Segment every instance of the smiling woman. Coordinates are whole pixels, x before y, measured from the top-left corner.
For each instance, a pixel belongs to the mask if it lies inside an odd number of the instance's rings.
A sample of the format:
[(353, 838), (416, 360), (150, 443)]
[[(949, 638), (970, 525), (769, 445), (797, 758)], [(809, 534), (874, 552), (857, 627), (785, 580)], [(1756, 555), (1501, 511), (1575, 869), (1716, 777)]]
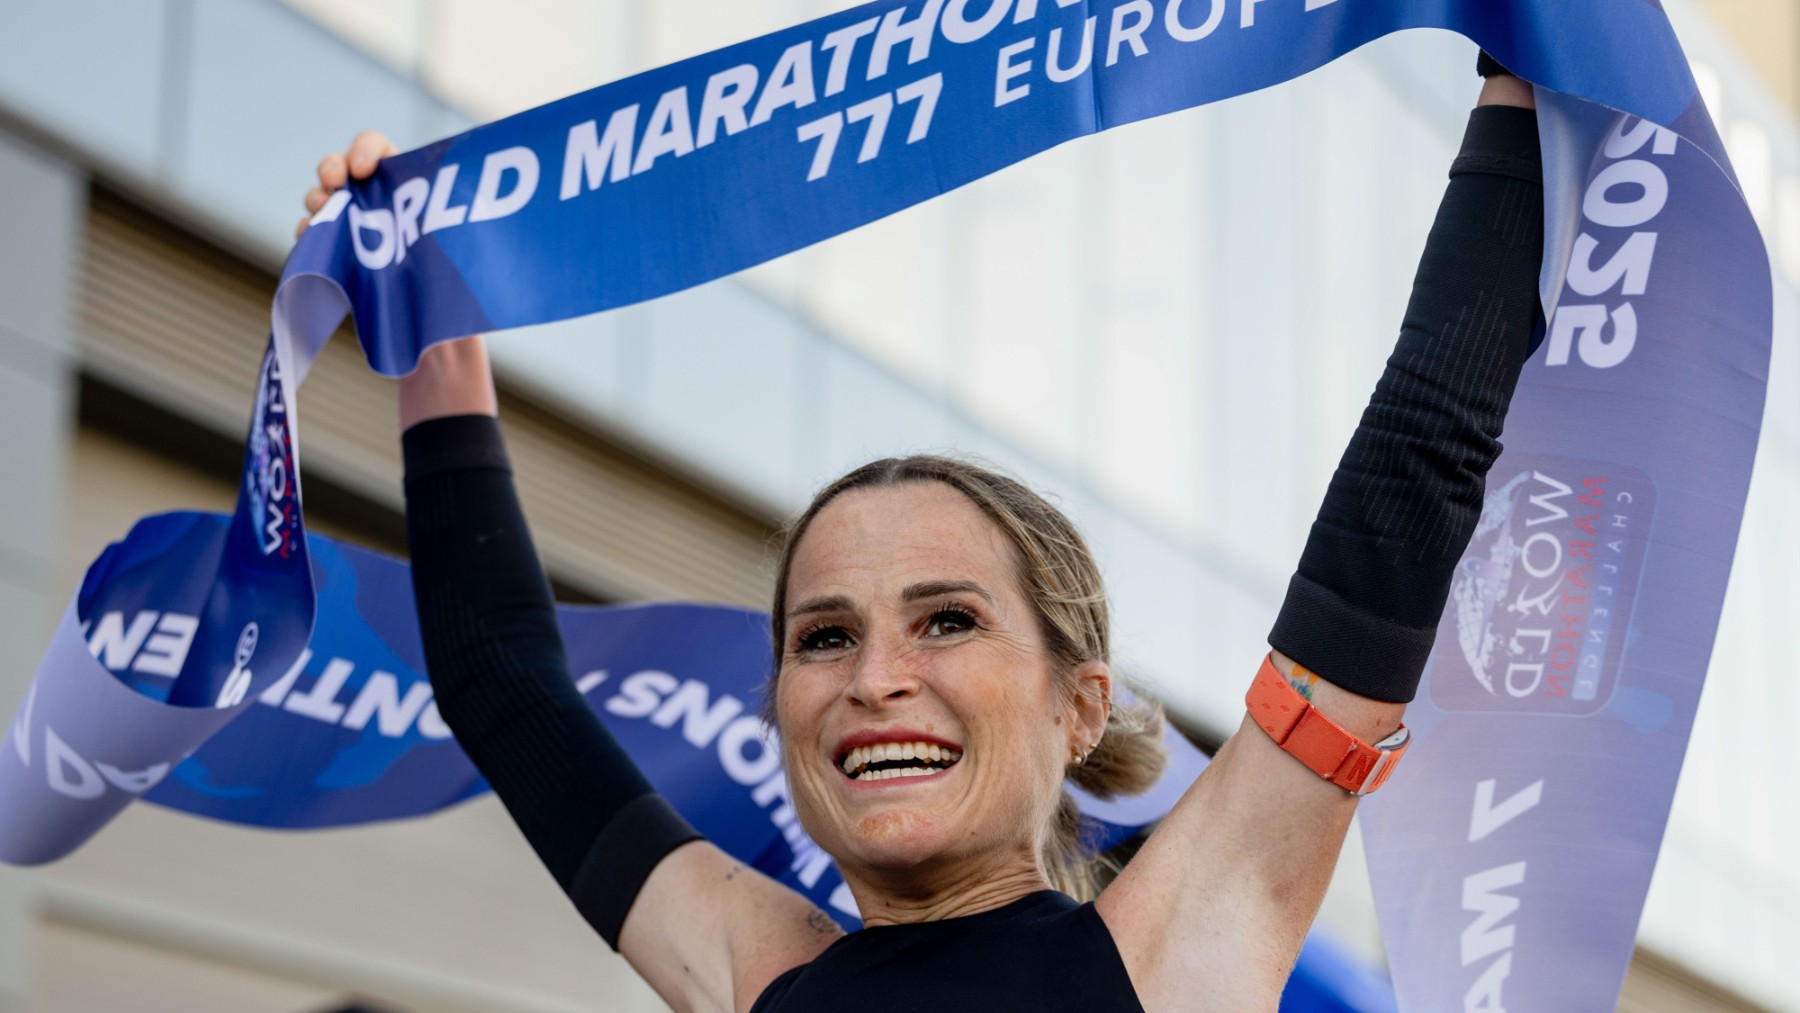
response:
[[(1141, 793), (1154, 784), (1165, 762), (1160, 710), (1149, 703), (1116, 703), (1111, 692), (1109, 615), (1102, 576), (1078, 529), (1043, 498), (1012, 479), (959, 459), (925, 455), (871, 462), (824, 488), (786, 532), (773, 605), (774, 682), (768, 695), (771, 723), (781, 723), (798, 807), (809, 828), (810, 793), (797, 788), (818, 754), (798, 756), (789, 700), (856, 680), (863, 681), (850, 722), (863, 725), (839, 746), (899, 748), (901, 756), (870, 757), (869, 768), (932, 774), (925, 766), (906, 767), (905, 729), (883, 727), (910, 697), (976, 693), (1020, 670), (1035, 671), (1054, 697), (1034, 704), (1063, 734), (1044, 742), (1056, 778), (1034, 796), (1056, 800), (1050, 813), (1037, 816), (1043, 874), (1060, 891), (1085, 901), (1096, 892), (1080, 814), (1072, 797), (1060, 787), (1064, 779), (1101, 798)], [(975, 746), (940, 729), (959, 726), (953, 714), (907, 717), (909, 728), (925, 722), (913, 740), (973, 753)], [(901, 677), (884, 699), (870, 699), (870, 658), (886, 638), (903, 654), (888, 670)], [(990, 757), (1013, 757), (1004, 766), (1015, 779), (1027, 776), (1021, 749), (990, 752)], [(849, 579), (858, 571), (912, 583), (880, 589)], [(1001, 700), (968, 700), (976, 714), (995, 713)], [(834, 749), (839, 766), (854, 779), (858, 772)], [(869, 571), (861, 567), (885, 554), (887, 564)], [(1018, 714), (1007, 716), (1005, 727), (1024, 724)], [(954, 762), (932, 757), (944, 773)], [(1004, 645), (1013, 654), (992, 657)]]
[[(1080, 532), (1042, 498), (1010, 479), (950, 458), (916, 457), (868, 464), (825, 489), (791, 527), (775, 592), (772, 706), (796, 809), (807, 833), (837, 861), (868, 927), (847, 937), (798, 894), (731, 861), (661, 800), (573, 688), (548, 589), (514, 491), (481, 339), (435, 345), (400, 387), (413, 576), (428, 666), (442, 715), (579, 911), (677, 1009), (758, 1011), (1273, 1009), (1325, 888), (1359, 795), (1379, 786), (1406, 745), (1400, 716), (1415, 690), (1455, 566), (1480, 515), (1484, 480), (1536, 324), (1543, 213), (1531, 89), (1493, 65), (1481, 102), (1474, 114), (1422, 263), (1397, 348), (1329, 490), (1270, 639), (1275, 649), (1253, 683), (1243, 724), (1125, 870), (1092, 901), (1067, 780), (1101, 794), (1142, 791), (1161, 765), (1156, 712), (1115, 705), (1104, 587)], [(322, 162), (311, 210), (392, 149), (378, 135)]]

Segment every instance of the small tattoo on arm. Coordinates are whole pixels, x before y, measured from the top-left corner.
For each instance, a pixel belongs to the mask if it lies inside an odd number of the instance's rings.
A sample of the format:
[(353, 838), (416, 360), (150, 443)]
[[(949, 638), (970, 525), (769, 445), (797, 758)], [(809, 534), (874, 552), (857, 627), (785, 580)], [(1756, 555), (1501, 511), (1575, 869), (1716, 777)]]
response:
[(1292, 673), (1286, 678), (1290, 685), (1302, 698), (1310, 702), (1320, 678), (1314, 673), (1297, 663), (1292, 666)]
[(843, 930), (832, 918), (819, 909), (813, 908), (808, 913), (806, 919), (807, 926), (819, 934), (833, 936), (841, 935)]

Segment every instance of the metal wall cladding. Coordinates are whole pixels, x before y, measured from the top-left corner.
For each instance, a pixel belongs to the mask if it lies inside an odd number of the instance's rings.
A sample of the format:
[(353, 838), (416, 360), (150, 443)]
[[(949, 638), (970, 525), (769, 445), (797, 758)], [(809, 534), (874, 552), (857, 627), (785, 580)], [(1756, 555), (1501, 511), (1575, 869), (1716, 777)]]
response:
[[(502, 391), (503, 412), (523, 500), (553, 579), (603, 599), (682, 598), (766, 605), (770, 579), (769, 550), (775, 520), (747, 512), (701, 486), (539, 406)], [(77, 345), (82, 369), (97, 379), (205, 428), (237, 438), (247, 423), (251, 387), (267, 334), (274, 278), (101, 190), (91, 204), (76, 294)], [(327, 480), (390, 512), (402, 508), (400, 455), (392, 383), (367, 369), (347, 325), (320, 356), (299, 399), (302, 458), (307, 474)]]

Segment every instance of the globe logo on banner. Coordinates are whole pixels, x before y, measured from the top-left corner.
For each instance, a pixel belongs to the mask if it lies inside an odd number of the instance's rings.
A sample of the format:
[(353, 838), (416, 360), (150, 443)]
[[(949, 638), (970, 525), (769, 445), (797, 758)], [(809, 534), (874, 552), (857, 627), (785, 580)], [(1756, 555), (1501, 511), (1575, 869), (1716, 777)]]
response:
[(1654, 484), (1639, 470), (1621, 465), (1540, 455), (1509, 455), (1493, 476), (1470, 548), (1454, 578), (1442, 628), (1452, 632), (1457, 651), (1440, 649), (1433, 660), (1440, 670), (1429, 682), (1433, 701), (1445, 709), (1583, 715), (1602, 709), (1612, 696), (1629, 638), (1630, 618), (1655, 503)]
[(222, 708), (237, 706), (247, 694), (254, 673), (248, 666), (254, 655), (260, 632), (258, 624), (252, 621), (245, 625), (238, 638), (232, 665), (215, 706)]

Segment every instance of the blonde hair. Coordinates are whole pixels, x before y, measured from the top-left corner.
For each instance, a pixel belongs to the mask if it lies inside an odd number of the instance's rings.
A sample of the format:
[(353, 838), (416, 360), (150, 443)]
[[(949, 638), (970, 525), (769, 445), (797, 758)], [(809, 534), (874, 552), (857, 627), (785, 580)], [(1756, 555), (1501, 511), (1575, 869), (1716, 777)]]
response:
[[(775, 670), (778, 674), (785, 641), (785, 610), (789, 572), (797, 545), (818, 513), (834, 499), (852, 490), (939, 481), (963, 494), (1005, 533), (1020, 555), (1019, 584), (1031, 604), (1050, 652), (1059, 662), (1059, 688), (1070, 695), (1081, 691), (1073, 674), (1080, 665), (1093, 660), (1110, 663), (1110, 632), (1107, 602), (1099, 567), (1078, 530), (1059, 510), (1023, 484), (992, 469), (949, 456), (917, 455), (874, 461), (852, 471), (823, 489), (784, 532), (772, 611)], [(1101, 799), (1143, 793), (1157, 781), (1166, 762), (1161, 709), (1148, 701), (1113, 702), (1101, 739), (1082, 763), (1067, 765), (1068, 780)], [(1097, 892), (1094, 864), (1095, 848), (1073, 797), (1064, 789), (1045, 837), (1044, 862), (1053, 886), (1083, 901)], [(765, 700), (773, 701), (773, 681)]]

